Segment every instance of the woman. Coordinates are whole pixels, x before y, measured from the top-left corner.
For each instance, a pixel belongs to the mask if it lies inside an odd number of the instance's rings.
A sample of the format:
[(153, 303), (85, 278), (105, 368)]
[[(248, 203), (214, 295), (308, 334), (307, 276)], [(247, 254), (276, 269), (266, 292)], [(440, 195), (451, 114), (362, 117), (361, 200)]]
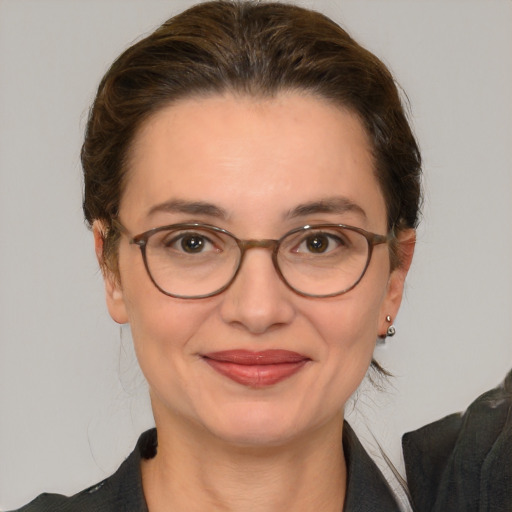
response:
[(148, 381), (157, 430), (143, 435), (135, 452), (113, 477), (70, 499), (44, 495), (26, 509), (173, 510), (397, 510), (395, 497), (343, 418), (343, 408), (371, 365), (384, 372), (372, 358), (376, 340), (392, 334), (413, 252), (420, 196), (420, 157), (392, 78), (384, 66), (331, 21), (311, 11), (275, 4), (237, 4), (216, 2), (196, 7), (175, 18), (121, 55), (102, 81), (91, 114), (82, 153), (85, 181), (84, 213), (93, 230), (97, 256), (103, 271), (109, 312), (116, 323), (130, 323), (139, 363)]

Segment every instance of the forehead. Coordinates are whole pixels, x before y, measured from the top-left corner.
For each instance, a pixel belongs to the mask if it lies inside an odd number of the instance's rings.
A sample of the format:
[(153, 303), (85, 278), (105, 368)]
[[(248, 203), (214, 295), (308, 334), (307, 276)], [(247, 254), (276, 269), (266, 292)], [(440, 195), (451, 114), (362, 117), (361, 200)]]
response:
[(310, 95), (295, 93), (283, 93), (271, 98), (238, 97), (229, 95), (184, 99), (155, 113), (140, 130), (133, 144), (121, 207), (123, 219), (127, 216), (140, 225), (156, 205), (170, 201), (208, 202), (225, 211), (230, 221), (236, 222), (238, 217), (248, 216), (255, 220), (266, 221), (269, 216), (280, 217), (300, 204), (341, 196), (360, 206), (372, 222), (385, 222), (385, 204), (374, 174), (374, 165), (367, 136), (357, 116), (326, 101)]

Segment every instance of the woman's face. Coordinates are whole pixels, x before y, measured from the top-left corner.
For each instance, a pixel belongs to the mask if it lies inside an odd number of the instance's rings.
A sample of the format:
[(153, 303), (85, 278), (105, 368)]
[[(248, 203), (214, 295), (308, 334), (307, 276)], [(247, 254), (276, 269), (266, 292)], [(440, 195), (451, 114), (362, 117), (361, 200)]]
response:
[[(311, 434), (320, 428), (340, 424), (344, 404), (362, 380), (370, 363), (377, 336), (387, 330), (386, 314), (395, 317), (400, 303), (405, 270), (390, 271), (388, 246), (375, 246), (370, 266), (361, 282), (352, 291), (334, 298), (308, 298), (292, 292), (278, 277), (267, 248), (250, 249), (232, 286), (217, 296), (200, 299), (179, 299), (166, 296), (155, 287), (146, 273), (139, 248), (123, 236), (119, 248), (120, 283), (106, 275), (107, 304), (114, 321), (130, 324), (139, 362), (148, 382), (157, 426), (188, 431), (242, 445), (279, 444)], [(241, 239), (277, 239), (290, 230), (307, 224), (343, 223), (381, 234), (386, 234), (386, 207), (376, 180), (367, 137), (357, 116), (307, 94), (283, 93), (269, 100), (228, 95), (182, 100), (156, 113), (144, 126), (136, 138), (120, 208), (120, 220), (133, 236), (157, 226), (198, 221), (225, 228)], [(228, 362), (211, 361), (227, 351)], [(101, 252), (101, 238), (96, 225), (97, 252)], [(264, 365), (254, 364), (259, 355)]]

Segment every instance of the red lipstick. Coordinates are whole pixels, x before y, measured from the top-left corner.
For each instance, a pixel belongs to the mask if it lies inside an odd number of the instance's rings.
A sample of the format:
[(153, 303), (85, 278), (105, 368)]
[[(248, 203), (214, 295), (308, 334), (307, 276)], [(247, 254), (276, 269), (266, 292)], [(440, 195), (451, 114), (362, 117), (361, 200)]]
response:
[(273, 385), (290, 377), (299, 371), (310, 359), (302, 354), (285, 350), (268, 350), (255, 352), (244, 350), (229, 350), (227, 351), (214, 352), (203, 355), (204, 360), (217, 372), (240, 384), (255, 388), (260, 388)]

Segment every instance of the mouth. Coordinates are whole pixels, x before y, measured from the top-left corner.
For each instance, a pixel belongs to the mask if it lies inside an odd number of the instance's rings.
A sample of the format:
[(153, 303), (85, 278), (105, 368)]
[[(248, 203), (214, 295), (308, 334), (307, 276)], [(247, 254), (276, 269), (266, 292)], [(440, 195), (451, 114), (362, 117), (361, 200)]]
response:
[(222, 375), (240, 384), (254, 388), (262, 388), (276, 384), (290, 377), (298, 372), (309, 362), (310, 358), (295, 352), (284, 350), (269, 350), (256, 352), (244, 350), (230, 350), (203, 354), (203, 359), (216, 371)]

